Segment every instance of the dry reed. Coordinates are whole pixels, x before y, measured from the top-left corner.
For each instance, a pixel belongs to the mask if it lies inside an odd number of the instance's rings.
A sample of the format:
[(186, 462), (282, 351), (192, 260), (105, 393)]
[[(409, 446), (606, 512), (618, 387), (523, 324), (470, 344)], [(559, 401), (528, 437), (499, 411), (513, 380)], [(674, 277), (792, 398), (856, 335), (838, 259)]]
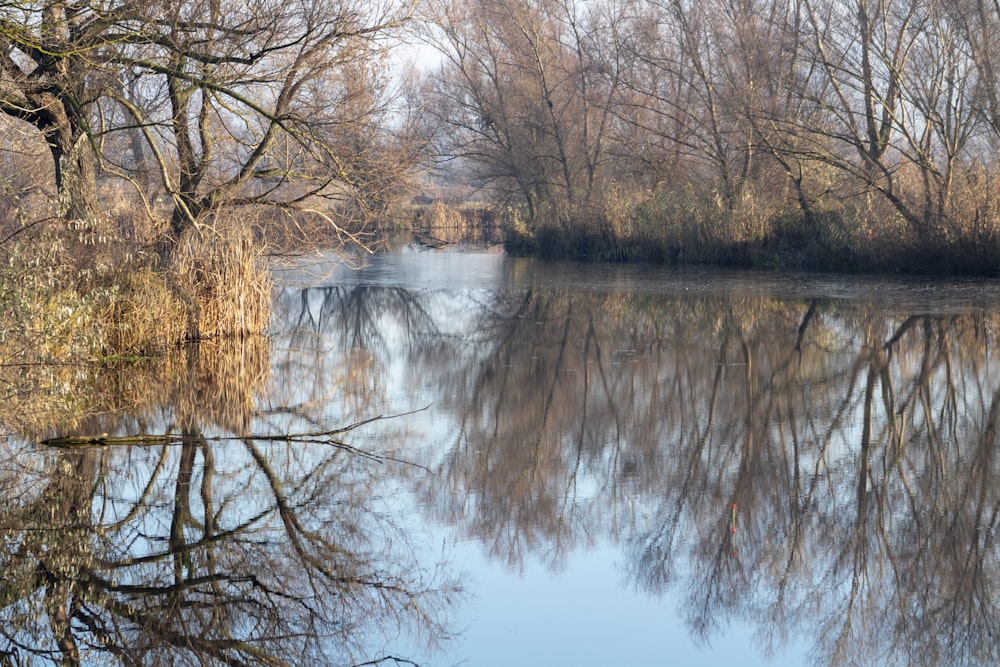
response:
[(254, 242), (251, 229), (232, 215), (216, 216), (211, 224), (203, 224), (191, 230), (181, 241), (176, 251), (170, 271), (178, 286), (191, 296), (197, 317), (198, 332), (188, 332), (200, 338), (212, 337), (262, 335), (269, 325), (272, 290), (270, 275), (261, 262), (261, 250)]

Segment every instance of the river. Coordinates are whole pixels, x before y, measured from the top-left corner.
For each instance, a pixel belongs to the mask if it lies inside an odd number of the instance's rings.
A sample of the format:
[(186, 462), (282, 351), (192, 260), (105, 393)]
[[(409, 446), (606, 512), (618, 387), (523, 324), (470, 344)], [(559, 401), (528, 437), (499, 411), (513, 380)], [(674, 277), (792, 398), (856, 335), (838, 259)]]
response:
[[(176, 371), (183, 380), (156, 379), (140, 392), (117, 375), (122, 407), (74, 424), (71, 435), (103, 432), (91, 441), (41, 445), (22, 438), (5, 438), (0, 473), (0, 495), (9, 500), (0, 520), (6, 551), (0, 591), (4, 611), (0, 650), (23, 661), (50, 658), (71, 645), (91, 660), (226, 664), (612, 665), (995, 664), (1000, 660), (1000, 574), (997, 421), (1000, 416), (1000, 283), (552, 263), (459, 247), (435, 251), (415, 248), (369, 257), (360, 268), (323, 256), (276, 268), (276, 323), (264, 349), (231, 349), (221, 362), (206, 349)], [(115, 441), (141, 433), (155, 435), (146, 441)]]

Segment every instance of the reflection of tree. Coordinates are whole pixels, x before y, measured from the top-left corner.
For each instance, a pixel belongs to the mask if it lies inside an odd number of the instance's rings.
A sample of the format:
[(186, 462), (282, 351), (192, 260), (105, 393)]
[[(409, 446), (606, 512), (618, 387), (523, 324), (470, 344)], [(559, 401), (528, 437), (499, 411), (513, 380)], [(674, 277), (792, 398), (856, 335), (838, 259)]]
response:
[[(254, 665), (330, 664), (366, 647), (363, 642), (385, 625), (439, 633), (438, 614), (445, 592), (422, 577), (392, 543), (406, 537), (364, 508), (373, 488), (370, 471), (341, 449), (310, 453), (246, 438), (239, 447), (221, 446), (191, 434), (182, 444), (126, 451), (87, 449), (55, 451), (32, 477), (42, 490), (35, 495), (5, 495), (0, 525), (5, 545), (0, 586), (7, 649), (12, 655), (48, 657), (59, 664), (76, 665), (103, 653), (120, 664), (203, 664)], [(7, 470), (37, 454), (11, 450)], [(28, 483), (5, 475), (6, 493)]]
[(334, 286), (324, 286), (299, 290), (292, 295), (286, 295), (286, 308), (292, 320), (293, 334), (300, 336), (308, 332), (336, 330), (350, 347), (369, 347), (382, 349), (386, 345), (385, 333), (379, 325), (386, 318), (395, 319), (404, 325), (403, 333), (437, 332), (436, 323), (427, 311), (419, 292), (398, 287), (380, 288), (365, 286), (348, 287)]
[[(283, 376), (297, 378), (295, 390), (301, 393), (302, 386), (308, 386), (309, 401), (326, 403), (336, 393), (354, 414), (384, 409), (383, 368), (377, 359), (384, 358), (387, 350), (397, 346), (420, 347), (424, 341), (439, 338), (436, 323), (426, 310), (420, 293), (400, 288), (386, 288), (325, 286), (282, 293), (283, 306), (292, 327), (283, 355), (276, 362), (276, 370)], [(396, 335), (406, 336), (405, 341), (395, 340)], [(336, 346), (330, 344), (330, 337), (336, 338)], [(278, 397), (287, 403), (291, 398)], [(402, 327), (391, 323), (402, 322)]]
[[(998, 321), (980, 314), (899, 316), (883, 302), (783, 301), (764, 296), (589, 293), (537, 288), (522, 293), (485, 295), (472, 307), (449, 296), (418, 293), (422, 321), (385, 307), (389, 298), (404, 304), (398, 293), (366, 293), (363, 312), (382, 319), (363, 337), (351, 339), (346, 327), (334, 337), (363, 345), (386, 367), (400, 360), (437, 390), (434, 409), (456, 415), (455, 437), (438, 463), (441, 476), (423, 491), (431, 510), (481, 540), (492, 554), (516, 567), (529, 552), (557, 567), (571, 548), (608, 538), (625, 542), (629, 577), (648, 592), (679, 591), (694, 635), (706, 639), (735, 617), (756, 624), (763, 649), (778, 649), (791, 635), (812, 637), (818, 663), (995, 664), (1000, 658), (995, 642), (1000, 613), (993, 582), (1000, 581), (997, 543), (1000, 497), (996, 492), (996, 425), (1000, 412), (1000, 380), (988, 372), (997, 362)], [(458, 311), (465, 319), (460, 337), (444, 335), (442, 323)], [(383, 345), (387, 329), (421, 345)], [(730, 529), (732, 505), (737, 507), (738, 534), (734, 542)]]
[(404, 547), (406, 535), (370, 508), (376, 480), (369, 461), (342, 448), (307, 446), (250, 439), (224, 443), (206, 440), (197, 429), (189, 429), (177, 444), (143, 448), (71, 449), (50, 452), (43, 463), (32, 448), (8, 449), (0, 489), (4, 497), (0, 528), (5, 547), (0, 563), (1, 635), (8, 655), (29, 662), (31, 655), (68, 666), (105, 658), (124, 665), (159, 664), (289, 665), (298, 664), (342, 664), (360, 659), (371, 638), (398, 626), (440, 637), (442, 604), (447, 600), (447, 586), (420, 573)]
[[(674, 582), (663, 575), (681, 563), (697, 563), (686, 583), (691, 627), (704, 636), (734, 614), (759, 624), (765, 646), (780, 645), (790, 631), (817, 637), (816, 656), (825, 662), (940, 664), (994, 662), (990, 637), (998, 618), (991, 595), (966, 595), (979, 569), (995, 558), (968, 538), (973, 533), (991, 541), (994, 530), (980, 511), (963, 537), (953, 531), (970, 520), (963, 498), (985, 498), (991, 466), (979, 457), (994, 446), (991, 424), (996, 386), (988, 386), (985, 370), (995, 336), (993, 327), (979, 317), (905, 320), (831, 317), (820, 317), (791, 364), (773, 363), (795, 350), (792, 327), (773, 327), (740, 333), (748, 353), (743, 383), (730, 384), (724, 391), (744, 408), (713, 413), (702, 391), (690, 418), (713, 425), (706, 437), (716, 453), (708, 458), (700, 438), (678, 438), (668, 452), (677, 466), (700, 466), (689, 485), (664, 484), (658, 520), (636, 532), (633, 544), (634, 575), (643, 586), (658, 590)], [(724, 508), (730, 500), (739, 506), (742, 526), (739, 559), (723, 562)], [(677, 489), (697, 491), (686, 498)]]

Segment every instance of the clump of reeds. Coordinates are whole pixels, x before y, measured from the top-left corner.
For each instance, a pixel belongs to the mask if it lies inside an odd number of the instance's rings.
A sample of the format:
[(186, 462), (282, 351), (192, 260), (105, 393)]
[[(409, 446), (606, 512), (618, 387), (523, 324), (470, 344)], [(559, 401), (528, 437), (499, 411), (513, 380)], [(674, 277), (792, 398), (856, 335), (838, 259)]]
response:
[(120, 237), (108, 220), (66, 222), (54, 219), (6, 234), (9, 240), (0, 247), (0, 308), (5, 316), (0, 338), (7, 340), (22, 339), (37, 359), (95, 358), (161, 354), (165, 349), (191, 338), (261, 335), (266, 331), (270, 319), (271, 282), (250, 229), (232, 217), (219, 216), (192, 229), (171, 251), (170, 260), (165, 266), (158, 255)]
[(193, 228), (182, 238), (175, 251), (170, 271), (178, 286), (190, 296), (189, 308), (195, 308), (197, 332), (189, 331), (188, 336), (196, 338), (260, 335), (264, 333), (269, 325), (272, 287), (269, 273), (261, 262), (261, 249), (254, 241), (251, 229), (233, 216), (219, 215), (209, 224), (203, 224)]
[(160, 355), (183, 339), (187, 331), (185, 306), (168, 284), (167, 277), (155, 269), (151, 258), (144, 259), (122, 267), (105, 288), (107, 295), (99, 299), (100, 309), (94, 325), (102, 329), (100, 358), (111, 359), (139, 355)]
[(179, 259), (178, 264), (207, 282), (190, 287), (206, 326), (202, 331), (216, 339), (196, 345), (180, 345), (189, 334), (187, 301), (178, 293), (178, 267), (163, 269), (155, 255), (100, 239), (89, 240), (92, 229), (55, 222), (5, 244), (0, 269), (0, 372), (0, 430), (26, 434), (63, 433), (86, 427), (100, 414), (112, 415), (126, 407), (131, 414), (161, 414), (168, 409), (175, 423), (213, 425), (239, 432), (246, 429), (269, 371), (269, 340), (263, 335), (269, 316), (270, 288), (263, 270), (248, 259), (257, 253), (244, 242), (224, 241), (210, 248), (187, 248), (207, 255)]

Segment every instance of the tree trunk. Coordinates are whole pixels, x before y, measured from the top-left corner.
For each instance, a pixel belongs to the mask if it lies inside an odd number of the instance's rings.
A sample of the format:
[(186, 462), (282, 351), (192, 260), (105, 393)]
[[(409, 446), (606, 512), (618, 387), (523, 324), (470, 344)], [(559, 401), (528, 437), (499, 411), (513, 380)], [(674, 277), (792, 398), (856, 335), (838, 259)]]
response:
[(91, 144), (85, 133), (73, 133), (69, 128), (62, 128), (55, 134), (60, 136), (50, 138), (50, 151), (52, 155), (55, 169), (55, 179), (58, 197), (57, 216), (67, 220), (92, 220), (97, 210), (96, 177), (95, 158)]

